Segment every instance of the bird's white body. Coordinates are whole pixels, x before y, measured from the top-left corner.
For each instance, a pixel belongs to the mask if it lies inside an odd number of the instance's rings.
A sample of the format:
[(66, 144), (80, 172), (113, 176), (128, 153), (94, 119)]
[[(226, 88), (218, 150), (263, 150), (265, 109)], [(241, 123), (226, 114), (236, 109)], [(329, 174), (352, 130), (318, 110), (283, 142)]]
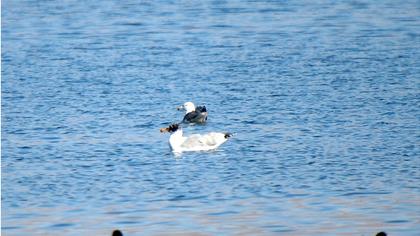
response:
[(225, 142), (226, 142), (229, 136), (225, 133), (212, 132), (205, 134), (194, 134), (184, 138), (182, 129), (179, 129), (172, 133), (169, 139), (169, 143), (173, 152), (196, 151), (206, 151), (210, 150), (215, 149)]

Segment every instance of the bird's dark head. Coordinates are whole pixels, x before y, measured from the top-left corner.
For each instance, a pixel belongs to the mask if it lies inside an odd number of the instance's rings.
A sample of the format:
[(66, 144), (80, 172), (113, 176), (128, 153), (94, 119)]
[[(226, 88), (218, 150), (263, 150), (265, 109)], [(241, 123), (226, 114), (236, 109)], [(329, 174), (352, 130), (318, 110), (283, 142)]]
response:
[(172, 133), (177, 131), (180, 127), (179, 124), (174, 123), (174, 124), (169, 125), (169, 127), (163, 128), (160, 129), (160, 132), (168, 132)]

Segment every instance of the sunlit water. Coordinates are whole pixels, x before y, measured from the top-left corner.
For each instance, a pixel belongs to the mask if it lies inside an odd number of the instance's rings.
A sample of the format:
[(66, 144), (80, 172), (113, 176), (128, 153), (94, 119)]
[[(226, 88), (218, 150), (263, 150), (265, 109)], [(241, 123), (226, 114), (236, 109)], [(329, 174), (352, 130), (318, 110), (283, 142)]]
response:
[[(117, 227), (127, 235), (203, 234), (210, 235), (371, 235), (381, 230), (393, 235), (420, 235), (420, 159), (419, 155), (420, 49), (420, 6), (418, 1), (299, 1), (258, 2), (250, 1), (131, 1), (22, 1), (4, 0), (2, 7), (2, 235), (108, 235)], [(167, 142), (169, 135), (159, 133), (159, 128), (182, 119), (183, 114), (174, 108), (189, 100), (209, 108), (209, 120), (207, 125), (184, 127), (186, 134), (228, 130), (235, 136), (215, 151), (172, 155)]]

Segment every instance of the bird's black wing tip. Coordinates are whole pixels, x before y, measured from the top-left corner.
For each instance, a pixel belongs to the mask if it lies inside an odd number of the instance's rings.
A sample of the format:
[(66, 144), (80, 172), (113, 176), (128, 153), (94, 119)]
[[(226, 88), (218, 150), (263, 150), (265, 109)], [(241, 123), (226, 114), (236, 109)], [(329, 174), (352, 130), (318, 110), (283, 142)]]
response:
[(225, 133), (224, 137), (227, 139), (233, 136), (233, 134), (228, 132), (229, 133)]

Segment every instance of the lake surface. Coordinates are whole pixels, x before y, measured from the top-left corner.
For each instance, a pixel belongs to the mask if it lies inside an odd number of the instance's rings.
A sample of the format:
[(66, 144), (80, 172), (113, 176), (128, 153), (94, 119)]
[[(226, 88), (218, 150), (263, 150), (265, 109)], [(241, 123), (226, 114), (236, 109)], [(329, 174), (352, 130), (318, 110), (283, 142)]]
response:
[[(236, 1), (59, 1), (4, 0), (2, 4), (2, 148), (2, 199), (2, 235), (109, 235), (116, 227), (129, 235), (372, 235), (383, 230), (392, 235), (420, 235), (420, 6), (419, 1)], [(183, 127), (186, 134), (220, 131), (231, 131), (235, 135), (216, 151), (173, 154), (168, 145), (169, 134), (159, 134), (159, 129), (182, 119), (183, 113), (174, 109), (186, 101), (208, 106), (209, 116), (208, 124)]]

